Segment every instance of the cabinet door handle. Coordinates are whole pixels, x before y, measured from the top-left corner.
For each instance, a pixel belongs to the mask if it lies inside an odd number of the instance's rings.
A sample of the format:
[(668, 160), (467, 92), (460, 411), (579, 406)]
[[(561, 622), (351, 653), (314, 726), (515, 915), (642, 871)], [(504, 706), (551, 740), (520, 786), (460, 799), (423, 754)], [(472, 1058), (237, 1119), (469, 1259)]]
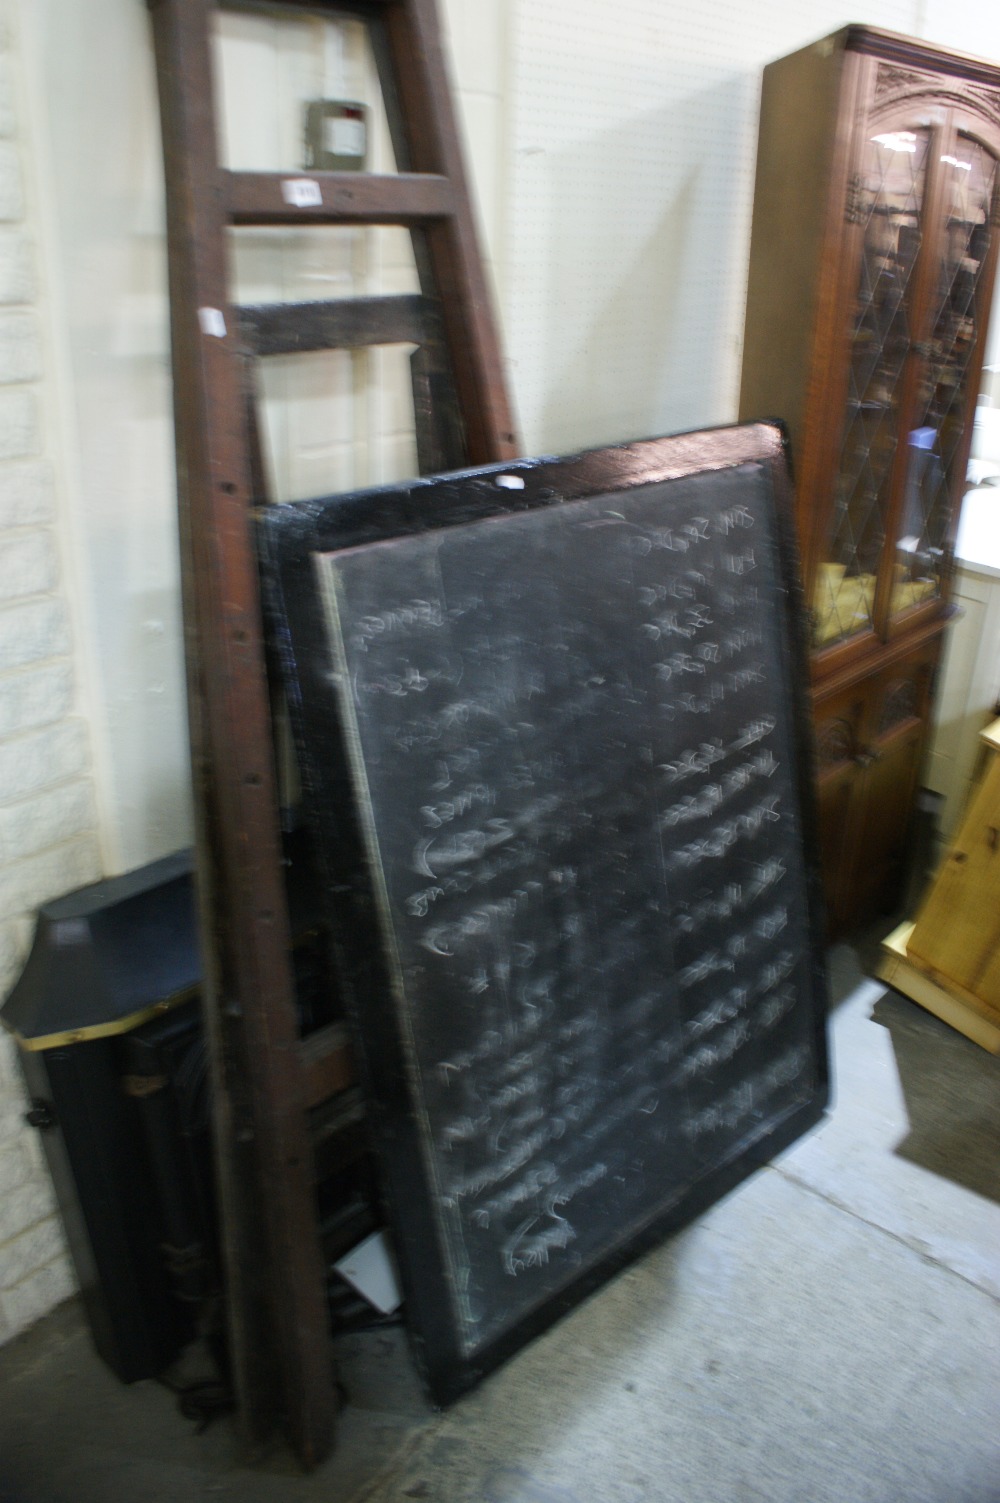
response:
[(860, 767), (867, 768), (880, 760), (882, 753), (874, 748), (869, 747), (861, 749), (857, 752), (854, 758), (855, 763)]

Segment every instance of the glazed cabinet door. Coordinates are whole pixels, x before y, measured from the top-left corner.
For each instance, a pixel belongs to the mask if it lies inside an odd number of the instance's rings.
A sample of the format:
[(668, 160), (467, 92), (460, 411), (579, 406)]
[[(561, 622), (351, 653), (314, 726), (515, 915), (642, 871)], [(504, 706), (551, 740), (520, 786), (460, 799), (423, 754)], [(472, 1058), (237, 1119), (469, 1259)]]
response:
[(1000, 160), (996, 149), (960, 126), (953, 110), (937, 166), (937, 234), (933, 267), (915, 353), (914, 393), (907, 419), (906, 445), (901, 447), (898, 500), (892, 526), (894, 554), (885, 607), (889, 622), (888, 636), (896, 634), (925, 602), (937, 602), (946, 590), (957, 516), (964, 488), (976, 396), (979, 388), (997, 255), (1000, 196)]
[(823, 650), (876, 630), (876, 594), (882, 573), (891, 518), (897, 442), (903, 426), (908, 372), (918, 323), (921, 253), (928, 239), (927, 219), (934, 133), (930, 126), (917, 126), (906, 111), (875, 130), (869, 121), (860, 132), (845, 206), (848, 306), (842, 310), (843, 328), (832, 353), (830, 421), (829, 490), (813, 496), (815, 534), (812, 589), (813, 647)]
[(861, 111), (844, 209), (842, 322), (827, 355), (826, 482), (813, 488), (808, 562), (814, 648), (821, 654), (818, 669), (832, 671), (867, 636), (870, 643), (887, 641), (899, 630), (940, 608), (947, 584), (954, 519), (961, 496), (996, 260), (1000, 172), (1000, 90), (996, 92), (996, 120), (988, 113), (989, 91), (980, 91), (979, 111), (952, 100), (935, 77), (867, 58), (867, 103)]
[(748, 296), (741, 417), (775, 412), (789, 423), (796, 474), (796, 517), (810, 630), (821, 857), (831, 934), (869, 920), (898, 898), (923, 750), (933, 673), (948, 612), (952, 560), (1000, 245), (1000, 66), (866, 26), (849, 26), (765, 69)]

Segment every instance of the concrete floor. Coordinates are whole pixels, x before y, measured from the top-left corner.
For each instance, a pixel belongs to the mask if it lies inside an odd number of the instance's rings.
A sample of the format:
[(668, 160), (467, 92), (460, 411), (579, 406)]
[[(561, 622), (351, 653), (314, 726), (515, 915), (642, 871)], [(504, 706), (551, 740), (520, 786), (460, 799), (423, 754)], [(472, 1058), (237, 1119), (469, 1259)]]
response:
[(419, 1392), (399, 1331), (344, 1339), (337, 1354), (348, 1395), (337, 1452), (317, 1473), (304, 1478), (280, 1455), (254, 1471), (239, 1466), (228, 1420), (198, 1436), (155, 1382), (122, 1388), (93, 1355), (79, 1309), (72, 1301), (0, 1352), (0, 1503), (146, 1503), (238, 1499), (242, 1503), (402, 1503), (413, 1498), (468, 1503), (1000, 1503), (1000, 1063), (906, 1000), (865, 979), (856, 950), (842, 946), (831, 955), (836, 1099), (822, 1126), (691, 1227), (624, 1273), (444, 1416), (430, 1413)]

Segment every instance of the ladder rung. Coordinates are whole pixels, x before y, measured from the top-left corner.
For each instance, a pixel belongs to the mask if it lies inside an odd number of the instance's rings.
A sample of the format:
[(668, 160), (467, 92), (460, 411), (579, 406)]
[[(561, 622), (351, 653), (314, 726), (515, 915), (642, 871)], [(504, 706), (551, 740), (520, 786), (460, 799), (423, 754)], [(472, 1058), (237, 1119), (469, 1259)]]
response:
[(432, 301), (418, 294), (239, 307), (239, 322), (245, 339), (257, 356), (274, 356), (328, 349), (346, 349), (406, 343), (421, 344), (427, 339)]
[(369, 20), (385, 10), (395, 0), (216, 0), (217, 8), (222, 11), (261, 13), (275, 17), (281, 17), (298, 12), (311, 17), (322, 16), (334, 19), (350, 19)]
[(310, 1113), (310, 1138), (317, 1184), (341, 1171), (370, 1151), (370, 1134), (364, 1097), (360, 1087), (343, 1092), (324, 1106)]
[(450, 217), (454, 210), (454, 195), (450, 180), (440, 175), (407, 173), (381, 175), (350, 172), (278, 173), (226, 172), (227, 211), (232, 222), (239, 225), (258, 224), (347, 223), (411, 225)]
[(299, 1051), (303, 1072), (303, 1089), (304, 1103), (307, 1110), (317, 1106), (338, 1092), (355, 1083), (355, 1071), (347, 1031), (343, 1024), (333, 1023), (308, 1036), (301, 1042)]

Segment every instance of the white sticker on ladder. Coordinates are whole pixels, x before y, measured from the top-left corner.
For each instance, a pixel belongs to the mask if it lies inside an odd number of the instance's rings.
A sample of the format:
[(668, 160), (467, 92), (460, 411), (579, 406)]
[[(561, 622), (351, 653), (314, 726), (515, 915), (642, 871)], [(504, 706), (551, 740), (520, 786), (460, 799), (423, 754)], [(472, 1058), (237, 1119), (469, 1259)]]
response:
[(198, 311), (198, 319), (202, 333), (209, 336), (224, 338), (227, 332), (225, 320), (223, 314), (219, 309), (212, 307), (200, 307)]
[(302, 208), (322, 205), (322, 196), (320, 186), (316, 181), (307, 178), (297, 179), (284, 179), (281, 186), (283, 198), (289, 205)]

